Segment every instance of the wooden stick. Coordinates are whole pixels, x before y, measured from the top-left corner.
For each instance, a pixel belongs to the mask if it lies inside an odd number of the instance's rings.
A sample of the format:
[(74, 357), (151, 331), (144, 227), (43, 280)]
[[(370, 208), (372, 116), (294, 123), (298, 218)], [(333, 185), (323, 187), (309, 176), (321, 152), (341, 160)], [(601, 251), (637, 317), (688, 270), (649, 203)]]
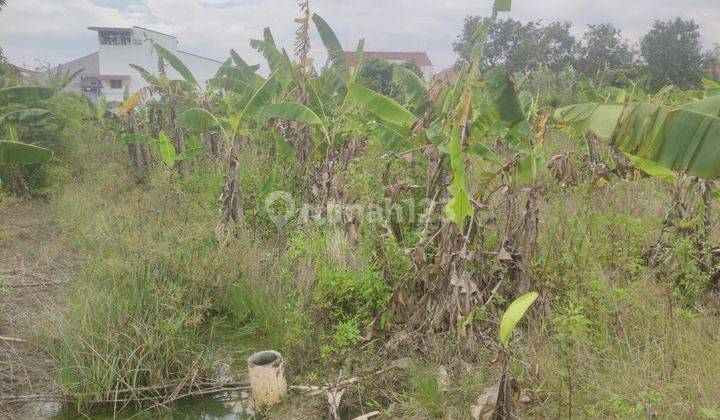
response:
[(23, 343), (28, 341), (25, 339), (12, 337), (4, 336), (0, 336), (0, 340), (5, 341)]

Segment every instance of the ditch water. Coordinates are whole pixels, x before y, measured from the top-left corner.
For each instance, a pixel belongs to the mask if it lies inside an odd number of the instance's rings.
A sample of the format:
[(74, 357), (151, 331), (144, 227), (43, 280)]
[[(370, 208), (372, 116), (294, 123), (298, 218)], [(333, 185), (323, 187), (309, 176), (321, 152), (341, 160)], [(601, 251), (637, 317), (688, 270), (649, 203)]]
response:
[[(63, 408), (56, 404), (55, 410), (39, 407), (40, 411), (35, 410), (36, 418), (49, 418), (56, 420), (95, 419), (99, 420), (112, 419), (178, 419), (228, 420), (256, 418), (252, 405), (251, 396), (248, 391), (233, 391), (179, 400), (160, 410), (146, 407), (138, 408), (126, 408), (119, 413), (115, 413), (112, 406), (103, 407), (82, 413), (73, 408)], [(214, 377), (219, 383), (247, 382), (247, 357), (253, 353), (252, 348), (257, 347), (258, 343), (252, 341), (247, 332), (224, 330), (217, 336), (222, 338), (214, 343), (218, 355), (217, 359), (224, 360), (228, 363), (216, 363)]]
[(111, 419), (138, 419), (142, 420), (151, 419), (188, 419), (221, 420), (250, 419), (255, 417), (252, 408), (248, 409), (249, 402), (248, 395), (244, 393), (232, 392), (209, 397), (188, 399), (177, 402), (161, 412), (155, 410), (129, 409), (123, 410), (121, 414), (115, 415), (111, 409), (94, 410), (83, 414), (71, 409), (66, 409), (51, 417), (54, 420), (73, 420), (81, 418), (87, 418), (100, 420)]

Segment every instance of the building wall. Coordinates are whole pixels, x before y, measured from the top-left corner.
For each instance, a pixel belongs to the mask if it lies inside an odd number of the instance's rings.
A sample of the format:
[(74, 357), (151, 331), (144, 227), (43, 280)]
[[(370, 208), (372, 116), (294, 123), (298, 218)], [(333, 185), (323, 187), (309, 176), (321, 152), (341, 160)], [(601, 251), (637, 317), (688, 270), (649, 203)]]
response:
[(201, 85), (204, 85), (204, 83), (214, 77), (222, 63), (218, 61), (213, 60), (190, 53), (182, 51), (178, 51), (176, 54), (180, 59), (190, 70)]
[(54, 77), (67, 74), (71, 74), (83, 69), (82, 73), (72, 80), (62, 91), (81, 93), (81, 77), (84, 75), (99, 75), (98, 53), (96, 52), (61, 65), (54, 68), (49, 71), (49, 77)]
[[(81, 75), (103, 77), (103, 94), (107, 102), (122, 102), (126, 85), (129, 85), (129, 92), (133, 93), (148, 85), (138, 72), (129, 65), (135, 64), (154, 74), (158, 74), (158, 55), (152, 47), (152, 42), (157, 43), (179, 57), (191, 71), (201, 85), (212, 78), (222, 63), (185, 52), (178, 51), (178, 40), (174, 37), (142, 28), (135, 27), (132, 31), (130, 45), (112, 45), (100, 44), (98, 39), (98, 52), (89, 55), (62, 65), (50, 71), (73, 72), (85, 67), (85, 70), (64, 90), (69, 91), (81, 92)], [(110, 88), (110, 79), (106, 76), (119, 76), (116, 80), (122, 80), (122, 87), (115, 89)], [(180, 74), (167, 65), (166, 71), (169, 78), (174, 79), (181, 78)]]

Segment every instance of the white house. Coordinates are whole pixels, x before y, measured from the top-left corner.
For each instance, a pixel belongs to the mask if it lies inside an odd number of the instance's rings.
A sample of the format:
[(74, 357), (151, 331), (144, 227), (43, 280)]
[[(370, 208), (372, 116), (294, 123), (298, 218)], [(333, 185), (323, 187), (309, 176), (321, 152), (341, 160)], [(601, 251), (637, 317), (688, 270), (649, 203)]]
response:
[[(383, 51), (364, 51), (362, 58), (363, 62), (375, 59), (382, 59), (395, 64), (401, 64), (410, 61), (418, 64), (424, 76), (425, 81), (431, 81), (433, 73), (433, 66), (428, 56), (425, 52), (405, 52)], [(345, 51), (345, 56), (351, 70), (355, 67), (355, 51)]]
[[(178, 41), (176, 37), (140, 27), (127, 28), (92, 27), (87, 28), (98, 33), (98, 51), (51, 69), (50, 72), (71, 73), (84, 69), (64, 90), (84, 93), (96, 102), (101, 94), (110, 103), (122, 103), (125, 87), (129, 85), (129, 92), (133, 93), (147, 85), (145, 81), (136, 70), (130, 67), (130, 64), (138, 65), (155, 74), (157, 73), (157, 55), (150, 41), (159, 44), (177, 56), (191, 71), (200, 84), (213, 77), (223, 62), (178, 50)], [(182, 77), (169, 66), (166, 70), (169, 78), (180, 78)]]

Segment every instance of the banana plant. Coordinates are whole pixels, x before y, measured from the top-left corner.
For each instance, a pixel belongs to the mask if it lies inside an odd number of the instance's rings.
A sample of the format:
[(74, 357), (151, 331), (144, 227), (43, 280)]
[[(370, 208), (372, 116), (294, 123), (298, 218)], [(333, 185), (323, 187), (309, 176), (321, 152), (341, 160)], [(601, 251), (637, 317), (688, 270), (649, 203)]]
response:
[(720, 95), (705, 99), (691, 102), (679, 107), (652, 103), (631, 102), (623, 104), (611, 104), (589, 103), (573, 105), (556, 110), (553, 115), (555, 123), (571, 125), (582, 130), (591, 131), (626, 153), (658, 164), (673, 170), (680, 170), (703, 179), (713, 179), (720, 176), (720, 145), (716, 140), (720, 134)]
[[(312, 19), (328, 52), (329, 65), (320, 76), (308, 81), (310, 100), (308, 105), (286, 102), (266, 106), (257, 114), (262, 117), (300, 121), (315, 128), (316, 138), (327, 143), (329, 151), (340, 143), (341, 134), (352, 129), (380, 138), (393, 150), (434, 150), (428, 167), (427, 194), (432, 203), (448, 198), (443, 213), (451, 224), (443, 223), (431, 232), (425, 232), (417, 246), (419, 250), (440, 248), (448, 257), (451, 272), (437, 271), (437, 279), (431, 279), (426, 302), (440, 302), (445, 295), (452, 295), (456, 287), (473, 290), (471, 275), (466, 269), (463, 250), (472, 247), (475, 228), (466, 221), (475, 215), (476, 209), (466, 185), (465, 153), (474, 153), (498, 167), (497, 172), (530, 173), (529, 179), (538, 174), (541, 154), (533, 144), (530, 123), (532, 99), (518, 93), (509, 74), (502, 67), (488, 74), (484, 83), (480, 82), (480, 64), (484, 42), (489, 26), (497, 13), (508, 9), (508, 2), (497, 1), (492, 19), (488, 19), (478, 32), (471, 67), (464, 69), (455, 84), (438, 84), (428, 87), (424, 82), (402, 70), (395, 70), (394, 79), (402, 88), (401, 103), (363, 86), (357, 79), (359, 66), (351, 73), (338, 39), (325, 21), (315, 14)], [(439, 303), (435, 308), (442, 313), (430, 314), (428, 318), (444, 319), (454, 326), (470, 314), (480, 295), (474, 293), (471, 301), (451, 310)], [(489, 143), (496, 137), (505, 138), (517, 151), (519, 162), (505, 162), (492, 151)], [(362, 58), (362, 41), (357, 51), (357, 57)], [(456, 284), (459, 278), (467, 284)], [(452, 311), (450, 320), (446, 311)]]
[(502, 361), (501, 375), (498, 386), (498, 393), (494, 409), (492, 418), (497, 419), (503, 419), (512, 417), (514, 409), (514, 398), (512, 397), (513, 389), (511, 385), (513, 378), (509, 365), (510, 353), (510, 339), (515, 328), (527, 311), (533, 304), (540, 295), (536, 292), (529, 292), (514, 300), (508, 307), (501, 318), (499, 333), (500, 342), (502, 347), (498, 359)]
[[(236, 152), (238, 139), (242, 137), (255, 137), (254, 124), (262, 106), (270, 102), (273, 96), (282, 91), (283, 85), (275, 79), (284, 69), (278, 69), (262, 82), (259, 87), (245, 94), (231, 91), (226, 99), (228, 103), (226, 107), (229, 115), (226, 119), (220, 115), (215, 115), (205, 108), (195, 107), (187, 109), (178, 116), (177, 121), (179, 126), (193, 131), (199, 134), (211, 130), (220, 131), (225, 146), (226, 154), (226, 169), (224, 186), (219, 200), (220, 204), (220, 219), (216, 228), (216, 235), (219, 242), (224, 242), (228, 239), (231, 227), (243, 223), (243, 211), (239, 186), (237, 181), (238, 163)], [(226, 75), (231, 73), (226, 71)]]
[(52, 159), (53, 154), (50, 149), (20, 142), (18, 131), (24, 125), (40, 121), (50, 115), (48, 110), (33, 108), (25, 108), (23, 105), (37, 101), (50, 98), (55, 93), (54, 89), (38, 86), (15, 86), (0, 89), (0, 128), (5, 134), (5, 139), (0, 140), (0, 165), (9, 165), (13, 180), (13, 185), (16, 195), (23, 196), (29, 195), (29, 190), (17, 165), (37, 164), (46, 162)]

